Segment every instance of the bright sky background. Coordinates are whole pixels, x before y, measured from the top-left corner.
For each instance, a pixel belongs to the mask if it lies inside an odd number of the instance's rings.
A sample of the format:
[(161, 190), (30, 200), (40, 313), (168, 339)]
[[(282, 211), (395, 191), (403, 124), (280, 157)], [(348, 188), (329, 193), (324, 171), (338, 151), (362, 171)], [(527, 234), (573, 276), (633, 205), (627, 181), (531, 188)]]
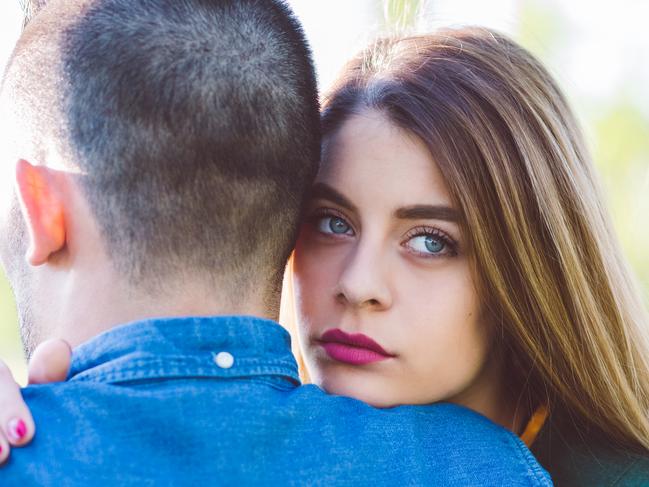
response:
[[(649, 36), (646, 25), (649, 14), (649, 0), (617, 0), (614, 4), (609, 1), (575, 0), (535, 0), (536, 4), (560, 11), (569, 25), (571, 40), (555, 62), (555, 72), (570, 91), (572, 87), (584, 97), (605, 97), (615, 90), (623, 79), (631, 79), (644, 110), (649, 115)], [(321, 87), (327, 88), (344, 62), (367, 43), (378, 31), (381, 20), (380, 1), (374, 0), (288, 0), (303, 23), (313, 48), (318, 68)], [(517, 33), (519, 12), (524, 0), (428, 0), (420, 30), (428, 30), (438, 25), (476, 23), (493, 27), (513, 35)], [(17, 0), (3, 0), (0, 9), (0, 63), (4, 64), (10, 53), (20, 28), (20, 12)], [(536, 46), (539, 51), (543, 52), (544, 46)]]
[[(419, 30), (429, 30), (439, 25), (478, 24), (492, 27), (516, 37), (519, 25), (519, 12), (525, 2), (561, 12), (571, 39), (551, 67), (568, 91), (574, 91), (585, 97), (605, 97), (618, 88), (623, 78), (631, 79), (645, 111), (649, 116), (649, 35), (646, 27), (649, 16), (649, 0), (594, 1), (590, 0), (539, 0), (528, 2), (521, 0), (429, 0)], [(326, 89), (344, 62), (367, 43), (376, 34), (381, 18), (377, 0), (288, 0), (302, 21), (313, 48), (322, 88)], [(543, 53), (547, 46), (537, 45), (535, 52)]]
[(21, 14), (17, 0), (1, 0), (2, 4), (0, 7), (0, 65), (3, 67), (13, 48), (14, 43), (20, 32)]

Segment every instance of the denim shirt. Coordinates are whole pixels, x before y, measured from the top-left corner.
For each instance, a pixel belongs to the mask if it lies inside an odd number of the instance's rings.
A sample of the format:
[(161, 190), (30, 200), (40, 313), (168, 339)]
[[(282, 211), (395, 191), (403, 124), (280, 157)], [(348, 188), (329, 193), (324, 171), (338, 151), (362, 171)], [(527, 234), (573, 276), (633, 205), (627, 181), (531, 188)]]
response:
[(329, 395), (314, 385), (300, 385), (288, 333), (276, 323), (250, 316), (153, 319), (117, 327), (76, 348), (67, 382), (27, 387), (22, 391), (37, 423), (37, 435), (28, 447), (13, 450), (8, 466), (0, 470), (0, 486), (24, 486), (227, 485), (399, 486), (404, 485), (459, 486), (551, 486), (548, 475), (516, 436), (468, 409), (446, 404), (376, 409), (354, 399)]

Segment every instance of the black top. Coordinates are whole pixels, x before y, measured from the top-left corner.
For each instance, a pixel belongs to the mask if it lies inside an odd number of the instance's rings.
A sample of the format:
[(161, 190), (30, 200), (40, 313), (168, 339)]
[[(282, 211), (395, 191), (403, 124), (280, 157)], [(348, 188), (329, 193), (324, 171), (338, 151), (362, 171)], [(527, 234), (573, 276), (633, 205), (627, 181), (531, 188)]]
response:
[(588, 487), (649, 487), (649, 456), (628, 451), (615, 446), (600, 433), (586, 426), (579, 426), (564, 416), (557, 414), (550, 416), (532, 446), (532, 450), (541, 464), (550, 474), (556, 486), (561, 487), (583, 486)]

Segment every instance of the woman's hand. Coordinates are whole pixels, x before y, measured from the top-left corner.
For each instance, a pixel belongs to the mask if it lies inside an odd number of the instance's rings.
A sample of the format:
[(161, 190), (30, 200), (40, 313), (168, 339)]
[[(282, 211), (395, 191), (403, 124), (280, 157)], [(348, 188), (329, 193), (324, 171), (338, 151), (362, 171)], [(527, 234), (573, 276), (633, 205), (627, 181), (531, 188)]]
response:
[[(35, 434), (35, 425), (31, 414), (21, 395), (20, 387), (15, 381), (7, 365), (0, 360), (0, 465), (7, 461), (12, 446), (23, 446), (29, 443)], [(34, 352), (30, 361), (28, 373), (29, 384), (39, 384), (65, 381), (69, 370), (71, 357), (71, 350), (68, 344), (62, 340), (48, 340), (37, 347)]]

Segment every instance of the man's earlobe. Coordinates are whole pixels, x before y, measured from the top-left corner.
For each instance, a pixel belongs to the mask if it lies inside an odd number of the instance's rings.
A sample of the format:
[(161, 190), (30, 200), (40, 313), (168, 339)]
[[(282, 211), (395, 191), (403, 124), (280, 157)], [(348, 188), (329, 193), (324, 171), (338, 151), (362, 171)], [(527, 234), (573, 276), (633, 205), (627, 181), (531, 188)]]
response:
[(66, 243), (66, 236), (63, 203), (55, 175), (49, 168), (33, 165), (25, 160), (19, 160), (16, 167), (16, 186), (22, 212), (29, 235), (29, 245), (26, 257), (30, 265), (38, 266), (47, 262), (50, 256), (63, 248)]

